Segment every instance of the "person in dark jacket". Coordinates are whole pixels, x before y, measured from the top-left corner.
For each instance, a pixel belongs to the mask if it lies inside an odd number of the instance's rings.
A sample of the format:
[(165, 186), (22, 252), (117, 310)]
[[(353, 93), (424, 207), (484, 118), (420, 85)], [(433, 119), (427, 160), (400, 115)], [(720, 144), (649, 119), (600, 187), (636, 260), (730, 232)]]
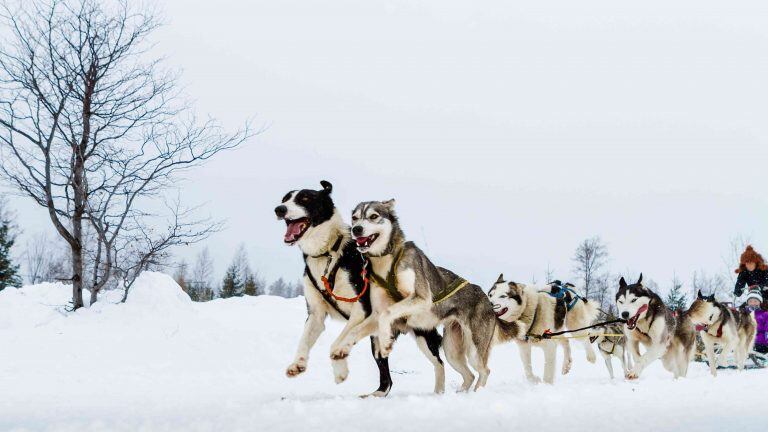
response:
[(750, 245), (746, 249), (741, 255), (739, 268), (735, 270), (738, 276), (734, 289), (734, 294), (738, 297), (742, 295), (745, 287), (754, 288), (758, 288), (763, 292), (764, 297), (768, 288), (768, 266), (761, 255)]

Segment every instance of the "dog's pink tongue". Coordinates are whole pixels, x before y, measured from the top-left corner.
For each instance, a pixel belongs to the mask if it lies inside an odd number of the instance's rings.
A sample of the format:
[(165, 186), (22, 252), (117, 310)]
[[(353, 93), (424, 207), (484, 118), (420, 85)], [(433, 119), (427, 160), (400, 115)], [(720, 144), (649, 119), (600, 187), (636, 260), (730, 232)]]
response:
[(358, 246), (363, 246), (366, 242), (368, 239), (368, 237), (359, 237), (355, 239)]
[(301, 233), (303, 221), (296, 221), (288, 224), (284, 239), (284, 241), (289, 242), (295, 241), (296, 239)]

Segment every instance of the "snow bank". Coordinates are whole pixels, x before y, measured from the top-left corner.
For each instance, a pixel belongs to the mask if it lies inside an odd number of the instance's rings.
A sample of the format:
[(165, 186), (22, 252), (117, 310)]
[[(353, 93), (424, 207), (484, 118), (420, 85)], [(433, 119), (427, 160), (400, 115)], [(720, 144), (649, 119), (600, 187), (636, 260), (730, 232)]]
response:
[[(66, 285), (56, 284), (0, 291), (0, 430), (91, 431), (134, 431), (291, 430), (338, 431), (339, 427), (374, 431), (556, 430), (589, 431), (617, 428), (627, 432), (652, 430), (747, 431), (764, 429), (753, 402), (762, 398), (762, 390), (768, 386), (768, 370), (725, 371), (713, 379), (703, 364), (693, 363), (688, 378), (674, 381), (658, 362), (649, 367), (639, 382), (610, 381), (602, 361), (589, 365), (580, 346), (574, 348), (574, 368), (568, 376), (558, 376), (554, 386), (528, 384), (524, 378), (515, 344), (495, 348), (491, 357), (489, 386), (476, 394), (455, 394), (461, 378), (447, 367), (447, 395), (432, 396), (433, 370), (409, 336), (399, 337), (390, 361), (395, 387), (387, 400), (357, 398), (375, 388), (379, 377), (366, 340), (354, 347), (350, 357), (350, 378), (341, 385), (334, 384), (328, 351), (342, 325), (329, 321), (310, 357), (308, 371), (292, 380), (283, 375), (292, 358), (305, 321), (306, 310), (303, 298), (245, 297), (193, 304), (169, 276), (149, 272), (138, 279), (125, 305), (105, 301), (66, 315), (58, 310), (68, 302)], [(542, 354), (534, 350), (534, 370), (541, 372)]]
[(64, 315), (67, 306), (70, 302), (72, 294), (71, 286), (60, 283), (43, 283), (36, 285), (26, 286), (20, 289), (9, 287), (0, 292), (0, 329), (23, 328), (30, 328), (46, 324)]
[(162, 273), (156, 272), (143, 272), (136, 280), (128, 293), (126, 302), (131, 308), (142, 310), (163, 311), (167, 314), (177, 310), (191, 310), (192, 306), (192, 302), (190, 298), (181, 288), (171, 276)]

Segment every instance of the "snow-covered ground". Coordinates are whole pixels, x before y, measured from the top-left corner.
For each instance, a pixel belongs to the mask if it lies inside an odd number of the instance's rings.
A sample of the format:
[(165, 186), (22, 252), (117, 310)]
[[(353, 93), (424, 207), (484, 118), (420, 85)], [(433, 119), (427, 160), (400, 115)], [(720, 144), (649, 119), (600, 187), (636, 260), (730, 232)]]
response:
[(449, 369), (447, 395), (432, 395), (432, 369), (409, 337), (400, 338), (391, 359), (394, 388), (388, 399), (361, 399), (356, 396), (371, 391), (377, 384), (377, 373), (366, 342), (356, 347), (351, 355), (349, 380), (341, 385), (334, 384), (327, 351), (341, 324), (330, 322), (315, 348), (306, 374), (290, 380), (283, 371), (290, 362), (305, 318), (303, 298), (247, 297), (193, 304), (169, 277), (158, 273), (144, 273), (125, 304), (115, 304), (120, 297), (108, 295), (94, 306), (66, 315), (69, 288), (56, 283), (0, 291), (0, 431), (46, 430), (57, 431), (298, 431), (377, 431), (594, 430), (649, 431), (655, 430), (708, 431), (764, 429), (764, 397), (768, 382), (768, 370), (723, 371), (713, 379), (702, 364), (693, 364), (688, 378), (676, 381), (656, 363), (639, 381), (609, 380), (603, 363), (588, 364), (580, 347), (574, 350), (575, 365), (570, 375), (557, 377), (556, 385), (529, 385), (523, 378), (515, 345), (498, 347), (492, 352), (490, 385), (476, 394), (455, 394), (460, 377)]

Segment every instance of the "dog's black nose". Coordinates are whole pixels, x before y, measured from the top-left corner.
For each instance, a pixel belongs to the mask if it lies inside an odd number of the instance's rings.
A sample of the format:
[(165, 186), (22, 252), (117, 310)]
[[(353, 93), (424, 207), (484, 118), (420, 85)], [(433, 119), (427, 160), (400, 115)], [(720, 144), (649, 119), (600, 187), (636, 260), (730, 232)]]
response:
[(629, 317), (629, 312), (625, 311), (624, 313), (623, 311), (621, 315), (623, 319), (628, 319)]
[(275, 208), (275, 214), (276, 214), (278, 218), (284, 218), (287, 213), (287, 208), (285, 205), (281, 205)]
[(352, 234), (357, 237), (362, 236), (363, 232), (363, 227), (361, 226), (354, 226), (352, 229)]

